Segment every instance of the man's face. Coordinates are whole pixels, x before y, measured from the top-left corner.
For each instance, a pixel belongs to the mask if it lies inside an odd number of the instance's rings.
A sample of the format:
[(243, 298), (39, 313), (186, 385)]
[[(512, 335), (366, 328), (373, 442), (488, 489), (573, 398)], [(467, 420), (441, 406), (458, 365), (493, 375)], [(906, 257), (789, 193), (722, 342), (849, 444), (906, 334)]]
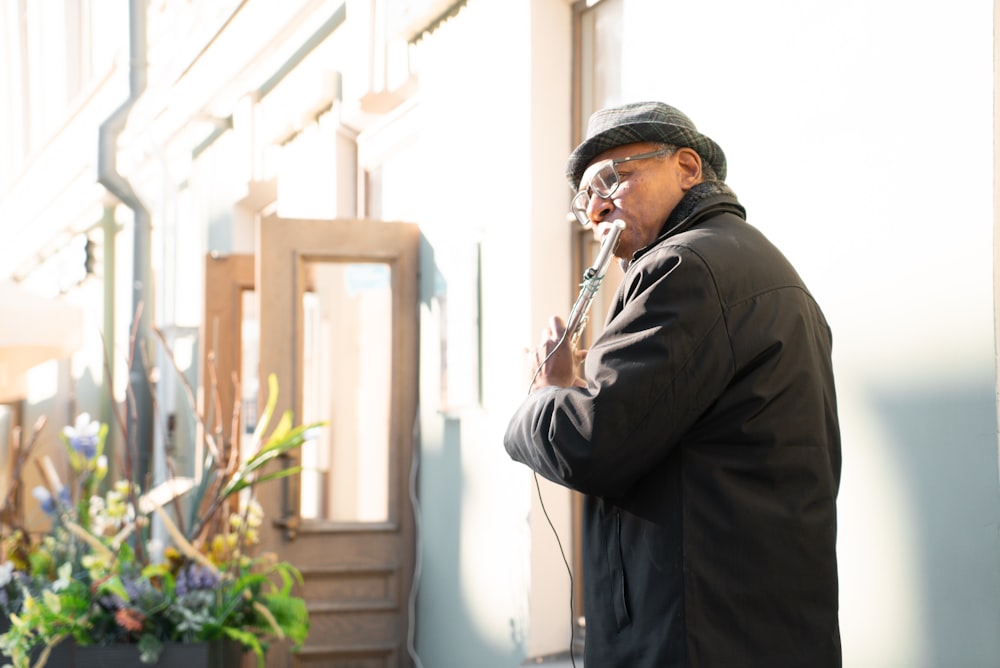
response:
[[(636, 251), (648, 245), (657, 238), (666, 219), (688, 189), (701, 180), (700, 160), (692, 149), (681, 148), (672, 154), (616, 164), (615, 168), (619, 177), (619, 184), (609, 198), (591, 195), (586, 212), (594, 228), (595, 237), (599, 240), (609, 231), (614, 221), (620, 220), (626, 223), (614, 256), (628, 261)], [(581, 191), (588, 187), (594, 175), (611, 159), (618, 159), (654, 151), (660, 146), (654, 143), (635, 143), (612, 148), (598, 155), (588, 166), (581, 180)]]

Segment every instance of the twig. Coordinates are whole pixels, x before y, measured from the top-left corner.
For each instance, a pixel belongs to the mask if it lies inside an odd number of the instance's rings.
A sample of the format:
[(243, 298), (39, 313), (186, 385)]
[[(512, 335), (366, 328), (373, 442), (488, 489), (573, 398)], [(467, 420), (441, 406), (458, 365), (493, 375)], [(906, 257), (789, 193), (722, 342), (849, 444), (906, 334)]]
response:
[(20, 522), (16, 515), (17, 502), (16, 494), (21, 482), (21, 474), (24, 466), (27, 462), (30, 452), (37, 441), (40, 434), (47, 422), (46, 416), (42, 415), (37, 419), (32, 433), (27, 443), (22, 446), (21, 431), (18, 427), (15, 431), (12, 446), (15, 452), (13, 467), (7, 493), (5, 497), (3, 506), (0, 510), (0, 516), (6, 524), (12, 528), (19, 528)]
[[(104, 360), (104, 371), (105, 379), (112, 401), (112, 410), (116, 422), (121, 432), (122, 442), (127, 443), (128, 437), (126, 421), (114, 399), (114, 380), (110, 364), (109, 356), (107, 352), (108, 348), (107, 343), (103, 332), (100, 332), (105, 353)], [(121, 457), (121, 453), (119, 453), (119, 468), (125, 471)]]
[(204, 417), (198, 412), (196, 398), (193, 389), (185, 376), (179, 372), (179, 368), (174, 355), (161, 331), (155, 327), (151, 327), (152, 331), (156, 335), (163, 347), (180, 379), (185, 391), (188, 400), (193, 409), (195, 417), (206, 436), (206, 442), (215, 457), (218, 459), (219, 455), (217, 445), (213, 437), (210, 436), (206, 426)]

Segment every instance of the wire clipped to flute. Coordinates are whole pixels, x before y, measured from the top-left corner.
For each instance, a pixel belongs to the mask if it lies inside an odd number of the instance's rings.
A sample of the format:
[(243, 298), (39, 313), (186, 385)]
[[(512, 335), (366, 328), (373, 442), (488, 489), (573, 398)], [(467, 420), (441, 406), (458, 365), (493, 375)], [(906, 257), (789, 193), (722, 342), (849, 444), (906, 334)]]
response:
[(612, 228), (602, 241), (601, 247), (593, 264), (585, 270), (579, 295), (571, 311), (565, 328), (570, 332), (570, 340), (574, 349), (589, 319), (589, 310), (605, 275), (625, 225), (622, 221), (615, 221)]
[(529, 384), (529, 391), (546, 363), (558, 349), (569, 339), (574, 349), (589, 319), (588, 312), (614, 255), (620, 236), (625, 227), (624, 222), (616, 221), (609, 232), (604, 238), (600, 249), (592, 265), (585, 270), (579, 295), (571, 310), (562, 336), (558, 342), (538, 365)]

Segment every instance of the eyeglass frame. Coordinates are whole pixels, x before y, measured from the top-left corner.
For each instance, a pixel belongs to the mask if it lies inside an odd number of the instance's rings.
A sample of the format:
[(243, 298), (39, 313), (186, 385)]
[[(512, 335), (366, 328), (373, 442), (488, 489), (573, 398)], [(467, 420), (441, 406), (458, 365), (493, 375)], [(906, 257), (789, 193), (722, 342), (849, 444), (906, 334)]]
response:
[(586, 212), (590, 202), (594, 194), (605, 200), (612, 197), (622, 183), (621, 176), (617, 173), (616, 165), (628, 162), (671, 154), (677, 151), (679, 146), (667, 145), (655, 151), (602, 161), (609, 162), (614, 178), (614, 185), (604, 194), (592, 187), (593, 178), (605, 168), (604, 165), (594, 173), (585, 189), (579, 189), (571, 200), (570, 209), (577, 221), (585, 228), (589, 228), (593, 225)]

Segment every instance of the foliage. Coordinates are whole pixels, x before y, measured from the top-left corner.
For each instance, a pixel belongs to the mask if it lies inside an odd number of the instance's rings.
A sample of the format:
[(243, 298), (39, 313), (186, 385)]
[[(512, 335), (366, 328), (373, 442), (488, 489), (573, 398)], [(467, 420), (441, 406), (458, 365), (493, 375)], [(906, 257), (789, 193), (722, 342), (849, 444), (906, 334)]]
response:
[[(232, 638), (256, 654), (261, 665), (269, 642), (286, 638), (296, 650), (307, 637), (309, 622), (304, 600), (292, 593), (302, 576), (290, 563), (277, 561), (273, 554), (254, 554), (263, 514), (253, 495), (256, 484), (298, 473), (298, 468), (265, 469), (268, 464), (305, 442), (320, 424), (293, 426), (291, 410), (282, 415), (269, 435), (265, 436), (277, 402), (277, 381), (271, 375), (267, 405), (257, 425), (246, 461), (240, 464), (232, 454), (224, 458), (209, 436), (202, 479), (171, 478), (146, 493), (128, 478), (108, 483), (104, 446), (108, 428), (84, 414), (61, 434), (72, 473), (70, 484), (63, 484), (48, 457), (40, 462), (45, 484), (32, 492), (52, 520), (52, 530), (35, 541), (19, 529), (4, 539), (4, 561), (0, 567), (0, 605), (10, 616), (11, 628), (0, 636), (0, 648), (17, 668), (33, 665), (32, 652), (44, 660), (53, 646), (70, 638), (81, 646), (137, 643), (144, 663), (156, 663), (165, 642), (196, 642)], [(153, 523), (159, 523), (170, 540), (166, 546), (153, 538)], [(190, 509), (185, 523), (182, 504)]]

